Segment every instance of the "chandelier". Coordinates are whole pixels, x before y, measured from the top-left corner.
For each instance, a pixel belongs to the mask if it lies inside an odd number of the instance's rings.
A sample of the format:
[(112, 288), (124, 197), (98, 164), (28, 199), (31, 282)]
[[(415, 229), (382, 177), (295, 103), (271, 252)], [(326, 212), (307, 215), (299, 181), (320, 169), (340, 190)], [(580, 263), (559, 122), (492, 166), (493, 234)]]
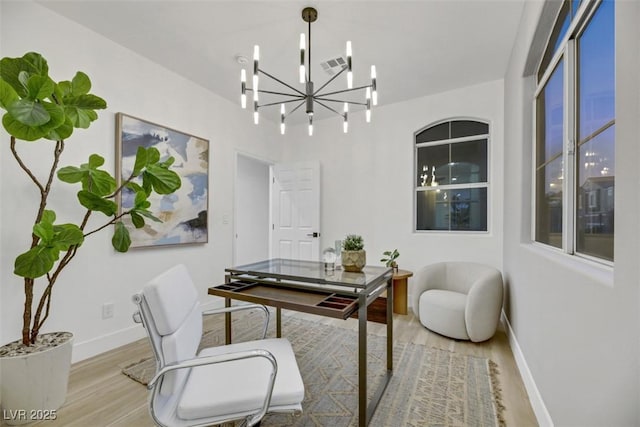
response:
[[(367, 124), (371, 119), (371, 105), (377, 105), (376, 67), (371, 65), (371, 84), (353, 87), (352, 57), (352, 48), (350, 40), (346, 42), (346, 64), (342, 65), (341, 69), (316, 90), (311, 75), (311, 23), (316, 21), (318, 15), (317, 10), (311, 7), (307, 7), (302, 10), (302, 19), (308, 23), (308, 34), (300, 33), (300, 52), (299, 83), (304, 85), (301, 91), (259, 68), (260, 51), (258, 45), (254, 45), (252, 88), (247, 87), (246, 82), (247, 74), (245, 69), (241, 69), (241, 107), (246, 110), (247, 100), (246, 91), (251, 91), (253, 95), (253, 115), (255, 124), (259, 124), (259, 109), (266, 107), (280, 106), (280, 128), (281, 134), (285, 134), (285, 119), (304, 105), (308, 120), (308, 134), (313, 136), (313, 126), (314, 108), (316, 104), (334, 113), (343, 118), (343, 132), (348, 133), (348, 121), (349, 105), (363, 106), (366, 110), (365, 115)], [(326, 87), (346, 71), (347, 89), (321, 92)], [(279, 91), (275, 91), (259, 89), (260, 74), (280, 84), (283, 88)], [(357, 91), (365, 91), (364, 103), (335, 97), (342, 94)], [(261, 93), (284, 97), (279, 101), (259, 104), (259, 97)], [(285, 104), (297, 103), (288, 113)], [(335, 104), (342, 104), (340, 107), (334, 108)], [(308, 61), (305, 66), (305, 56)]]

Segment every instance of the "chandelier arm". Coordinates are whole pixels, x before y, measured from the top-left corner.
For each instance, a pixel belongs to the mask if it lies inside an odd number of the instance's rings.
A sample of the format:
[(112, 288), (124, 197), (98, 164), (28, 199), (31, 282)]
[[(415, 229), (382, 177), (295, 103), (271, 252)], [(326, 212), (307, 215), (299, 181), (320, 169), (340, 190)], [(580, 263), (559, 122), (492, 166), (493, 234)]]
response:
[(293, 113), (303, 105), (306, 103), (306, 100), (304, 100), (292, 110), (285, 115), (285, 117), (287, 117), (291, 114)]
[(345, 116), (344, 114), (337, 111), (331, 107), (330, 107), (326, 105), (322, 102), (317, 99), (319, 98), (314, 98), (314, 101), (320, 105), (327, 109), (344, 118)]
[(262, 73), (268, 77), (289, 88), (301, 95), (305, 96), (307, 95), (294, 87), (290, 85), (275, 77), (261, 69), (257, 70)]
[(366, 103), (353, 101), (347, 100), (343, 100), (333, 99), (321, 97), (316, 97), (315, 100), (318, 100), (327, 102), (331, 102), (348, 103), (348, 104), (365, 106), (367, 105)]
[(261, 105), (258, 105), (259, 108), (266, 107), (288, 103), (295, 102), (300, 100), (300, 97), (297, 97), (299, 98), (283, 101), (274, 102), (270, 103)]
[(296, 94), (285, 93), (281, 92), (272, 91), (259, 89), (258, 91), (259, 93), (263, 93), (277, 95), (285, 96), (296, 97), (296, 99), (304, 99), (304, 96)]
[(320, 94), (318, 95), (322, 96), (325, 96), (343, 93), (350, 92), (369, 88), (373, 85), (365, 85), (363, 86), (357, 87), (355, 88), (342, 90), (331, 92)]
[(345, 71), (346, 68), (344, 66), (341, 70), (330, 79), (312, 94), (315, 96), (324, 88), (328, 85), (334, 80), (341, 74)]

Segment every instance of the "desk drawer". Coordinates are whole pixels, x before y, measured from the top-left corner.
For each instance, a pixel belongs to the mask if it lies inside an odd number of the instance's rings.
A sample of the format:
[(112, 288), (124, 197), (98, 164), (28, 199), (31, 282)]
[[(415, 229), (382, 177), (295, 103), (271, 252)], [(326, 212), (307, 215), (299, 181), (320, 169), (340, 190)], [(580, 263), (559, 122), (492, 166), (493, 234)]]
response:
[(358, 309), (358, 302), (356, 296), (340, 295), (330, 291), (305, 289), (296, 289), (291, 287), (255, 282), (248, 280), (238, 280), (209, 288), (208, 293), (212, 295), (281, 308), (321, 315), (329, 317), (346, 319)]

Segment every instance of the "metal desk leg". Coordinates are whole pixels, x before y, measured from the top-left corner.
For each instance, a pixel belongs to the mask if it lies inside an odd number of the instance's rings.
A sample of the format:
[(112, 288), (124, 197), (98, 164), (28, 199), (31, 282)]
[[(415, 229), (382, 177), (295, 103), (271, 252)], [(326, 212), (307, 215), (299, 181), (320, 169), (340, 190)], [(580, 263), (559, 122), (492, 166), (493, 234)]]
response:
[(369, 421), (369, 415), (367, 409), (367, 297), (366, 292), (361, 292), (359, 296), (358, 321), (359, 322), (358, 343), (358, 415), (358, 423), (360, 427), (367, 426)]
[[(225, 313), (225, 344), (231, 344), (232, 339), (231, 338), (231, 314), (232, 313), (229, 312)], [(231, 305), (231, 299), (229, 298), (225, 298), (225, 307), (230, 307)]]
[(276, 334), (277, 338), (281, 338), (282, 337), (281, 318), (281, 309), (280, 307), (276, 307)]

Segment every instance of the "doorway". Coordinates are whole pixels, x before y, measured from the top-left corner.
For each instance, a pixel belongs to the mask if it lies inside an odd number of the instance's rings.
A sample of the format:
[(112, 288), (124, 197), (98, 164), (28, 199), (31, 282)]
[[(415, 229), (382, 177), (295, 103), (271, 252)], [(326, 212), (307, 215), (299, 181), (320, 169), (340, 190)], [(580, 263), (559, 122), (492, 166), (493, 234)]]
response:
[(235, 194), (234, 249), (233, 265), (241, 265), (264, 260), (269, 258), (270, 234), (270, 208), (269, 191), (270, 170), (271, 162), (237, 152), (236, 161)]

